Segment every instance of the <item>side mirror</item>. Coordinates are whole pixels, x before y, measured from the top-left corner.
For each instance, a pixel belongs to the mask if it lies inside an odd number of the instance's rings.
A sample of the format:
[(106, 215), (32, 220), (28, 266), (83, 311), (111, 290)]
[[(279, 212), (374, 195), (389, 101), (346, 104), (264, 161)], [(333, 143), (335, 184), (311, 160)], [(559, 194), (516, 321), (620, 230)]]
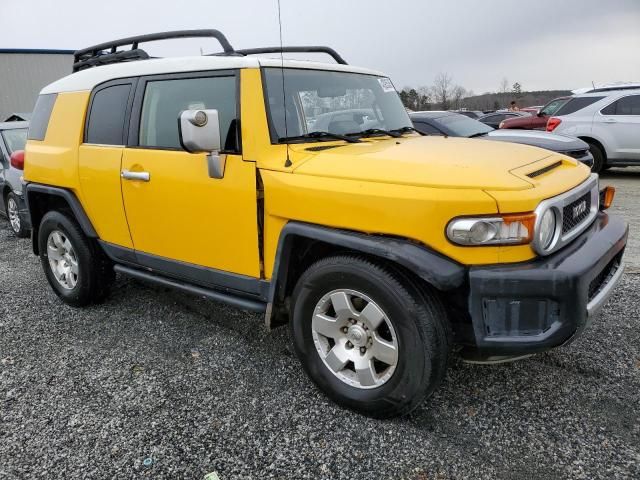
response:
[(12, 153), (10, 157), (10, 165), (15, 168), (19, 170), (24, 170), (24, 162), (25, 154), (24, 150), (17, 150)]
[(178, 119), (180, 141), (182, 146), (187, 152), (194, 153), (206, 153), (209, 173), (210, 178), (223, 178), (226, 164), (226, 156), (218, 154), (221, 148), (221, 138), (218, 111), (214, 109), (207, 110), (186, 110), (181, 112)]

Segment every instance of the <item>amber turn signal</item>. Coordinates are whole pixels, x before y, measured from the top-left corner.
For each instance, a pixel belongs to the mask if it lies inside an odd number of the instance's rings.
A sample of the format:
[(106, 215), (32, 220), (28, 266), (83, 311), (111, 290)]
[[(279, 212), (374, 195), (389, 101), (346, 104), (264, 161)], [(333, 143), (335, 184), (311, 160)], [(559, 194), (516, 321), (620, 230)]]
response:
[(600, 210), (605, 210), (609, 208), (613, 202), (615, 194), (615, 187), (611, 186), (607, 186), (600, 191)]

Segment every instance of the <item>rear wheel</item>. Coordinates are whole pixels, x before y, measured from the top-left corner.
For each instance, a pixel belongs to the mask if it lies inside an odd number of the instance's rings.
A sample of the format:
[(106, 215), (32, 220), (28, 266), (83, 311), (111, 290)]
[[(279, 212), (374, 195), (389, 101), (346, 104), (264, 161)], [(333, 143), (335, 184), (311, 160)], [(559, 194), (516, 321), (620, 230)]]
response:
[(291, 332), (296, 353), (308, 375), (330, 397), (339, 404), (373, 417), (382, 418), (406, 414), (415, 408), (431, 393), (444, 377), (449, 351), (448, 330), (441, 325), (448, 320), (437, 296), (423, 293), (404, 277), (387, 268), (373, 263), (367, 259), (353, 256), (335, 256), (318, 261), (305, 272), (297, 283), (293, 296)]
[(5, 200), (6, 212), (12, 230), (17, 237), (24, 238), (29, 235), (29, 230), (25, 228), (25, 223), (19, 212), (19, 203), (18, 198), (13, 192), (9, 192)]
[(103, 300), (107, 295), (114, 278), (114, 273), (108, 260), (96, 244), (85, 236), (78, 224), (70, 217), (60, 212), (53, 211), (48, 213), (42, 218), (38, 234), (38, 239), (41, 262), (48, 281), (56, 294), (67, 304), (78, 307)]
[(590, 151), (593, 157), (593, 165), (591, 169), (594, 173), (599, 173), (603, 170), (607, 168), (606, 165), (606, 158), (604, 153), (601, 147), (595, 143), (591, 142), (588, 142)]

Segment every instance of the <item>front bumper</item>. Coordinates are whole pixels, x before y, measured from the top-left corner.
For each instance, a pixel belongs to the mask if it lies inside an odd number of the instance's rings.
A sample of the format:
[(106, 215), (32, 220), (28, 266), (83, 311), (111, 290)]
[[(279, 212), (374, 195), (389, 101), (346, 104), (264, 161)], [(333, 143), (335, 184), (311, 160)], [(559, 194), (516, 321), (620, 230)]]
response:
[(472, 267), (469, 272), (469, 312), (471, 317), (472, 329), (465, 351), (467, 357), (477, 359), (526, 355), (543, 351), (570, 341), (582, 332), (611, 295), (623, 272), (622, 258), (628, 235), (628, 226), (621, 219), (599, 212), (593, 224), (570, 244), (554, 254), (528, 262), (511, 265)]

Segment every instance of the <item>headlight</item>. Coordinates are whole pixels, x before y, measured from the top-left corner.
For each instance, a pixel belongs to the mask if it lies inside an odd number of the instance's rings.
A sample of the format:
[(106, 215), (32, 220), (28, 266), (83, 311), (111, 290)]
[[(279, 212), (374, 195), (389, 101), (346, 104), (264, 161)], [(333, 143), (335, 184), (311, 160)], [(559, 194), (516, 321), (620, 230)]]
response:
[(537, 233), (536, 231), (538, 244), (543, 250), (547, 250), (551, 245), (554, 239), (556, 231), (556, 214), (554, 209), (550, 208), (543, 213), (540, 220)]
[(535, 222), (535, 213), (525, 214), (508, 215), (489, 217), (481, 217), (459, 218), (452, 220), (447, 227), (446, 233), (449, 240), (454, 243), (467, 246), (490, 245), (514, 245), (530, 243), (533, 238), (533, 229)]

